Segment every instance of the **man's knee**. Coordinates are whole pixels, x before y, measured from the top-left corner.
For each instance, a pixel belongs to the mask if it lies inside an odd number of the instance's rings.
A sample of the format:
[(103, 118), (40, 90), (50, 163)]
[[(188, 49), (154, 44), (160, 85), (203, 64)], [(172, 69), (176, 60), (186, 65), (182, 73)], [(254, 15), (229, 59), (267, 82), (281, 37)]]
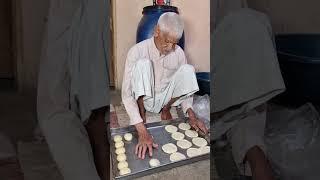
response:
[(195, 71), (195, 70), (193, 66), (188, 64), (183, 64), (185, 65), (181, 65), (178, 70), (179, 72), (188, 74), (196, 72)]

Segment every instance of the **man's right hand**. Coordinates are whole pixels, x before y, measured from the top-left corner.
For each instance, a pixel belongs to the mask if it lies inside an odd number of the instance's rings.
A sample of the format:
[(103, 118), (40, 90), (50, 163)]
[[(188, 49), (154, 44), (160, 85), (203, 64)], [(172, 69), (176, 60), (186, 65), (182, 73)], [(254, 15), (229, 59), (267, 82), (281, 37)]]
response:
[(145, 157), (145, 155), (148, 149), (149, 152), (149, 156), (151, 157), (153, 153), (153, 148), (158, 148), (158, 144), (155, 144), (152, 137), (148, 132), (146, 128), (143, 123), (140, 123), (135, 125), (138, 132), (139, 139), (138, 140), (138, 145), (137, 143), (135, 150), (135, 154), (139, 157), (137, 158), (144, 159)]

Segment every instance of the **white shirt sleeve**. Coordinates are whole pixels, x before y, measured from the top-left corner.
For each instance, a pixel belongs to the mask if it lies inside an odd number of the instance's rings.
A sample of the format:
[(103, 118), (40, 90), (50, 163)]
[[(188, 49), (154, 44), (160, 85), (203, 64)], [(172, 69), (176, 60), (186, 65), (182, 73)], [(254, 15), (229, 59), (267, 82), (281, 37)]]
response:
[(137, 101), (136, 101), (132, 92), (132, 88), (131, 84), (132, 78), (132, 73), (133, 67), (137, 59), (138, 54), (137, 49), (133, 47), (129, 50), (125, 64), (125, 68), (123, 77), (122, 90), (121, 97), (122, 95), (122, 100), (128, 115), (130, 119), (130, 125), (134, 125), (143, 122), (143, 121), (140, 115), (138, 106)]

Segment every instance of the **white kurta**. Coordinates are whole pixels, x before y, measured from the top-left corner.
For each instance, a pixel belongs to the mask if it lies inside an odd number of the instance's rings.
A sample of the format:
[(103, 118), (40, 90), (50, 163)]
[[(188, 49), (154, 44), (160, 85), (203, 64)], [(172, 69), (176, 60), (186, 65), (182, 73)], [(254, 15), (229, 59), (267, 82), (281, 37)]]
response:
[(162, 107), (168, 103), (171, 98), (183, 96), (172, 105), (174, 106), (181, 104), (184, 112), (188, 109), (192, 107), (193, 99), (192, 95), (199, 90), (193, 66), (187, 64), (187, 60), (183, 51), (178, 45), (176, 49), (167, 55), (160, 56), (160, 54), (154, 42), (154, 38), (150, 38), (139, 43), (134, 46), (129, 50), (126, 61), (122, 87), (122, 100), (130, 119), (130, 124), (133, 125), (143, 121), (139, 113), (137, 102), (137, 97), (145, 95), (144, 104), (147, 111), (159, 113)]

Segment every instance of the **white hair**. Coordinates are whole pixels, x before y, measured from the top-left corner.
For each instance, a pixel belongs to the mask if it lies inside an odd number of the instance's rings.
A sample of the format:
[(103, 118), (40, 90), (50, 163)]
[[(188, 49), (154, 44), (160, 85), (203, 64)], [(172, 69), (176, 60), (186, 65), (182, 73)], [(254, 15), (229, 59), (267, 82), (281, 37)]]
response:
[(181, 38), (184, 30), (184, 25), (183, 21), (180, 16), (176, 13), (172, 12), (167, 12), (163, 14), (162, 14), (159, 19), (158, 21), (158, 25), (160, 29), (161, 32), (169, 33), (170, 35), (179, 39)]

